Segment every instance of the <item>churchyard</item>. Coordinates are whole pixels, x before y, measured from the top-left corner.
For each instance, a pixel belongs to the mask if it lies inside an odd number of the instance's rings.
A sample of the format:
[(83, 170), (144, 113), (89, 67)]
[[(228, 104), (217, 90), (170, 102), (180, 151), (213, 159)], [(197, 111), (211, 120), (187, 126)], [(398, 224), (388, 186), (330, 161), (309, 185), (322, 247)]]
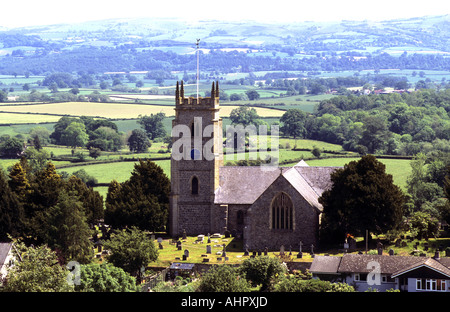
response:
[[(218, 234), (205, 235), (180, 237), (178, 241), (159, 233), (150, 235), (159, 253), (158, 260), (149, 264), (149, 268), (156, 267), (166, 267), (173, 263), (218, 264), (229, 264), (238, 265), (250, 257), (267, 256), (277, 258), (286, 263), (292, 262), (297, 263), (301, 262), (312, 263), (314, 255), (322, 255), (341, 256), (345, 253), (366, 253), (366, 249), (363, 237), (357, 237), (346, 246), (342, 243), (339, 248), (321, 249), (309, 246), (302, 246), (301, 258), (299, 255), (299, 246), (294, 247), (288, 246), (280, 246), (280, 250), (250, 250), (246, 252), (241, 239)], [(373, 239), (367, 250), (368, 254), (378, 254), (377, 247), (382, 247), (382, 255), (414, 256), (433, 256), (436, 250), (440, 251), (442, 256), (450, 257), (450, 237), (424, 239), (420, 240), (411, 238), (407, 236), (389, 241), (386, 236), (381, 235)]]

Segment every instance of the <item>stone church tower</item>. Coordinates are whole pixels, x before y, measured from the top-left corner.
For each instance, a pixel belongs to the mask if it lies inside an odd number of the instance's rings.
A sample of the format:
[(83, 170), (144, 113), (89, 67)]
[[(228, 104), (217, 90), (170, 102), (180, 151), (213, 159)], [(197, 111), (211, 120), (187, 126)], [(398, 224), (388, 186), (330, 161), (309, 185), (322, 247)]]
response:
[(177, 84), (176, 89), (175, 118), (172, 123), (172, 143), (173, 141), (171, 164), (171, 198), (169, 218), (169, 231), (172, 236), (181, 235), (185, 230), (188, 235), (203, 233), (213, 233), (212, 224), (214, 224), (214, 205), (215, 191), (219, 185), (219, 169), (223, 164), (223, 157), (222, 120), (219, 115), (219, 89), (218, 82), (212, 83), (211, 96), (202, 98), (185, 97), (183, 82)]

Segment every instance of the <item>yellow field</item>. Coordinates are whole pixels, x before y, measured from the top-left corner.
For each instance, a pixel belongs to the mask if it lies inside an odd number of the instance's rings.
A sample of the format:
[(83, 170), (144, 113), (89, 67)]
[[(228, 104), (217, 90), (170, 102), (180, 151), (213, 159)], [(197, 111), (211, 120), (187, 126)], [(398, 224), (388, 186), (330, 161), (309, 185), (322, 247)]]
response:
[(0, 124), (7, 124), (9, 123), (14, 124), (33, 123), (52, 122), (56, 122), (62, 117), (60, 116), (44, 115), (26, 114), (4, 113), (3, 113), (0, 113)]
[[(61, 115), (102, 117), (109, 118), (135, 118), (139, 115), (148, 115), (162, 112), (169, 116), (174, 116), (174, 106), (154, 105), (124, 104), (108, 103), (74, 102), (66, 102), (64, 103), (57, 103), (30, 105), (18, 105), (1, 107), (1, 110), (7, 112), (27, 112), (35, 114), (49, 113)], [(279, 117), (283, 115), (284, 111), (265, 108), (256, 108), (258, 114), (262, 117)], [(222, 106), (221, 111), (221, 116), (229, 116), (231, 110), (239, 106)], [(57, 116), (42, 116), (52, 118), (59, 119)], [(32, 118), (33, 115), (22, 115)], [(0, 114), (0, 118), (3, 119), (3, 114)], [(8, 122), (14, 122), (12, 120)]]

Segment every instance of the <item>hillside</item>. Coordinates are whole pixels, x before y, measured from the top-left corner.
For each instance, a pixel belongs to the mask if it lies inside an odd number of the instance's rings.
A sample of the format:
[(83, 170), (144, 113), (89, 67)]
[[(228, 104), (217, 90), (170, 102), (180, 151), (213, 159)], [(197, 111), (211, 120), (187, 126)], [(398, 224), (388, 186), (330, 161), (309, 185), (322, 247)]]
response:
[[(262, 23), (258, 22), (189, 21), (166, 19), (117, 19), (88, 22), (77, 24), (19, 28), (0, 31), (0, 74), (25, 73), (42, 74), (55, 71), (72, 72), (83, 71), (97, 73), (108, 71), (189, 70), (195, 69), (195, 43), (197, 38), (201, 38), (201, 48), (204, 55), (202, 64), (205, 69), (227, 72), (249, 72), (259, 70), (353, 70), (400, 67), (412, 69), (449, 69), (450, 15), (376, 22), (366, 21), (362, 22), (348, 21), (334, 22), (305, 22), (289, 24)], [(410, 58), (396, 61), (405, 51)], [(414, 54), (428, 59), (413, 59)]]

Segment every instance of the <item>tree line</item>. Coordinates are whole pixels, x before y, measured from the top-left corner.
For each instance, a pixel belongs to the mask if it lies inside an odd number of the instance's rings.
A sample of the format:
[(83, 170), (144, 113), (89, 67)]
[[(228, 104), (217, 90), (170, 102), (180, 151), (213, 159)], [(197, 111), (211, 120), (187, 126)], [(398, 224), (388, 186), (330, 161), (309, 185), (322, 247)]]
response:
[[(25, 55), (18, 58), (11, 55), (3, 57), (0, 67), (0, 74), (19, 74), (30, 73), (34, 75), (56, 72), (64, 72), (71, 73), (80, 71), (94, 73), (141, 70), (196, 71), (196, 55), (177, 54), (170, 51), (166, 52), (158, 49), (148, 49), (138, 50), (134, 48), (125, 46), (113, 47), (88, 47), (84, 46), (62, 51), (58, 53), (42, 53), (29, 56)], [(201, 55), (203, 69), (209, 71), (217, 71), (226, 73), (239, 71), (243, 72), (268, 71), (335, 71), (391, 68), (425, 70), (446, 70), (449, 66), (449, 59), (440, 55), (414, 54), (397, 57), (385, 53), (378, 55), (370, 55), (366, 57), (357, 59), (352, 56), (339, 55), (308, 57), (303, 58), (254, 55), (235, 51), (225, 52), (212, 49), (210, 53)]]

